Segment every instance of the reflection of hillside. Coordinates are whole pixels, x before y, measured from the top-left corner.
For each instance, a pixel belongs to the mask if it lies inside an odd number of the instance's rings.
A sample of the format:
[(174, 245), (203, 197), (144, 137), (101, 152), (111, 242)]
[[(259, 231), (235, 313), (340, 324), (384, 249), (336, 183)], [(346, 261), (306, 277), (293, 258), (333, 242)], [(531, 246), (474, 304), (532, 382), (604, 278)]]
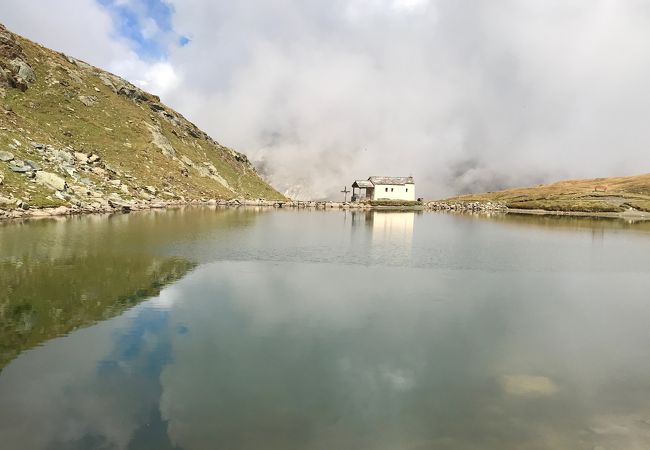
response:
[(551, 229), (559, 231), (563, 230), (572, 231), (580, 230), (599, 231), (611, 230), (612, 231), (622, 230), (631, 231), (650, 232), (650, 221), (646, 220), (625, 219), (621, 218), (570, 216), (552, 215), (508, 214), (473, 214), (465, 213), (453, 215), (456, 217), (468, 220), (479, 220), (503, 223), (503, 224), (522, 227), (543, 228)]
[(73, 330), (117, 315), (140, 302), (158, 294), (165, 285), (181, 278), (194, 267), (193, 263), (180, 259), (139, 256), (120, 256), (96, 254), (92, 256), (72, 257), (57, 261), (55, 266), (48, 261), (29, 260), (0, 262), (0, 285), (8, 294), (0, 303), (0, 369), (23, 351), (55, 337), (67, 334)]
[(212, 208), (182, 208), (177, 210), (149, 211), (127, 215), (107, 216), (103, 215), (25, 222), (7, 222), (0, 224), (0, 327), (0, 369), (24, 350), (83, 326), (118, 315), (133, 305), (158, 294), (163, 286), (181, 278), (196, 265), (185, 257), (173, 257), (168, 249), (180, 241), (194, 241), (210, 233), (224, 235), (223, 231), (251, 224), (261, 212), (255, 209), (233, 209), (216, 211)]

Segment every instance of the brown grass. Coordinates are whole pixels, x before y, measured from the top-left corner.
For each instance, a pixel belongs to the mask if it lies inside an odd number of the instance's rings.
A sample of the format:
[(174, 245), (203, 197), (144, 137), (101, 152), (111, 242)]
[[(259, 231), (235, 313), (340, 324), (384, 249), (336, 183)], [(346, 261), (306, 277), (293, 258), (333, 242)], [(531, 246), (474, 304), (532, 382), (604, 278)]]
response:
[[(512, 209), (576, 212), (624, 212), (631, 209), (639, 211), (650, 212), (650, 174), (634, 176), (562, 181), (556, 183), (531, 187), (510, 189), (502, 191), (465, 195), (451, 198), (447, 201), (455, 201), (502, 202)], [(604, 191), (601, 187), (607, 187)]]

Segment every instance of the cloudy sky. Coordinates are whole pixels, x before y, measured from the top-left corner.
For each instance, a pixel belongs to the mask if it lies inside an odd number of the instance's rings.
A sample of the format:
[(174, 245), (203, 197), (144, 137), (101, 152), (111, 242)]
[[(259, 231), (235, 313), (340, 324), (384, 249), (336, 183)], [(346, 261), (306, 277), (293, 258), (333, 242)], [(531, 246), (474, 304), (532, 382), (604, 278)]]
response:
[(650, 172), (650, 10), (647, 0), (249, 0), (67, 0), (58, 3), (50, 0), (0, 1), (0, 21), (14, 31), (123, 76), (158, 95), (222, 143), (249, 154), (277, 188), (303, 198), (332, 196), (354, 179), (375, 175), (415, 175), (420, 196), (437, 197), (455, 193), (537, 183), (571, 177), (592, 177)]

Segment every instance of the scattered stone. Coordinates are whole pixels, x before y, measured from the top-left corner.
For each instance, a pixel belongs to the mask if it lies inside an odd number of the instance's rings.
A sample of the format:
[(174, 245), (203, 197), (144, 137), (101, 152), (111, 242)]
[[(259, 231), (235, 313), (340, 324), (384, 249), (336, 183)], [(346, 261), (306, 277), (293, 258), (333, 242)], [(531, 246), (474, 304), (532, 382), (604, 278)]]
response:
[(88, 157), (88, 162), (92, 164), (100, 160), (100, 157), (98, 155), (94, 154), (93, 154)]
[(51, 215), (59, 216), (61, 215), (65, 215), (69, 214), (70, 211), (67, 207), (63, 206), (59, 206), (50, 212)]
[(31, 142), (31, 145), (34, 149), (39, 150), (44, 150), (46, 149), (46, 145), (41, 143)]
[(102, 169), (104, 168), (97, 167), (93, 167), (92, 170), (93, 173), (100, 176), (106, 176), (106, 170)]
[(23, 173), (28, 172), (32, 170), (30, 166), (25, 165), (23, 161), (19, 160), (13, 160), (10, 164), (9, 169), (16, 173)]
[(71, 196), (61, 191), (59, 191), (57, 190), (54, 195), (57, 198), (61, 200), (66, 201), (70, 200)]
[(188, 166), (193, 166), (193, 164), (192, 160), (185, 155), (181, 156), (181, 161)]
[(197, 169), (198, 172), (200, 177), (208, 177), (210, 176), (210, 172), (208, 168), (201, 166), (197, 167)]
[(0, 196), (0, 205), (8, 205), (15, 204), (15, 199), (8, 198), (6, 197)]
[(116, 168), (111, 165), (107, 164), (104, 164), (103, 166), (105, 170), (111, 174), (111, 175), (120, 176), (121, 174)]
[(145, 186), (144, 188), (146, 192), (154, 196), (156, 195), (157, 191), (155, 187), (151, 186)]
[(88, 162), (88, 155), (85, 154), (80, 152), (75, 152), (74, 155), (75, 159), (80, 163), (83, 164), (87, 164)]
[(74, 165), (75, 159), (72, 153), (69, 152), (64, 150), (53, 150), (52, 153), (53, 157), (57, 160), (64, 162), (71, 165)]
[(120, 187), (122, 183), (120, 183), (122, 182), (118, 179), (114, 180), (111, 180), (107, 183), (110, 185), (114, 187)]
[(31, 160), (25, 160), (25, 165), (29, 166), (34, 171), (38, 171), (42, 169), (42, 167), (37, 163)]
[(55, 174), (48, 172), (43, 171), (39, 171), (36, 175), (36, 181), (58, 191), (62, 191), (66, 189), (67, 185), (66, 181), (61, 177)]
[(79, 99), (81, 103), (88, 107), (92, 107), (98, 103), (98, 100), (96, 96), (79, 96), (78, 99)]
[(124, 184), (123, 183), (120, 187), (120, 189), (124, 194), (129, 195), (130, 195), (130, 192), (128, 186)]
[(118, 202), (114, 200), (109, 200), (109, 205), (114, 208), (123, 210), (121, 211), (124, 212), (130, 212), (132, 208), (133, 207), (129, 204), (125, 202)]
[(27, 90), (28, 87), (36, 81), (36, 76), (34, 71), (25, 61), (18, 59), (14, 59), (11, 63), (14, 73), (14, 78), (16, 86), (23, 91)]
[(59, 168), (65, 172), (71, 177), (75, 179), (79, 178), (75, 168), (72, 166), (62, 164)]
[(0, 161), (7, 162), (11, 161), (15, 158), (14, 157), (13, 153), (6, 151), (0, 151)]
[(426, 209), (437, 211), (468, 212), (476, 212), (480, 213), (485, 212), (504, 212), (508, 210), (506, 204), (497, 202), (467, 202), (459, 201), (455, 202), (451, 201), (432, 201), (434, 202), (429, 202), (424, 205)]

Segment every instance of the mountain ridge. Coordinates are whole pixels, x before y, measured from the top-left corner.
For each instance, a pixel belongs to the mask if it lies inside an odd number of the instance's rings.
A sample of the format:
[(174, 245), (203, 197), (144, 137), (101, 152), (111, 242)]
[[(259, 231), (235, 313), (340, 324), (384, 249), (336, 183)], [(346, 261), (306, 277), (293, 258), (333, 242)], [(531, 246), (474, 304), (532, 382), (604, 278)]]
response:
[(0, 23), (0, 209), (8, 210), (53, 207), (65, 207), (89, 212), (167, 203), (184, 203), (215, 200), (248, 199), (285, 200), (283, 196), (264, 181), (245, 155), (222, 145), (176, 111), (163, 104), (158, 97), (113, 74), (13, 33)]

